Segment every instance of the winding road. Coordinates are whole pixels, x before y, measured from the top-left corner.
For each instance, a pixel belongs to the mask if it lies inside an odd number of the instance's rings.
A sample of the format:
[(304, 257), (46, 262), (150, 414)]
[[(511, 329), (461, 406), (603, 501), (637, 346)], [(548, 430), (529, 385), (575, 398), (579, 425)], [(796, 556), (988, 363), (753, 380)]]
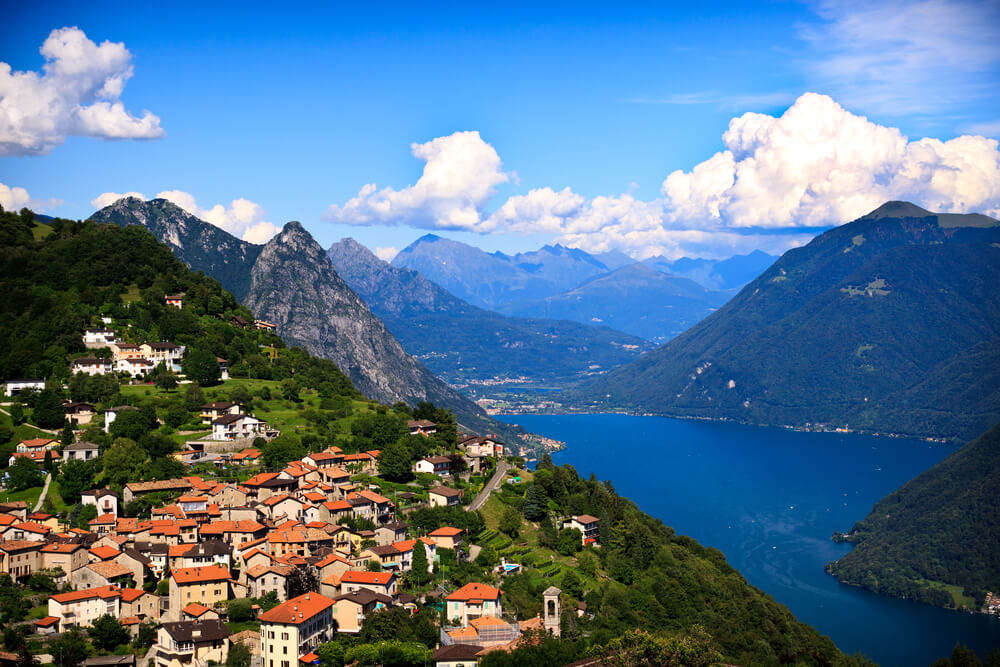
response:
[(488, 498), (491, 493), (501, 484), (506, 474), (512, 467), (505, 461), (499, 461), (494, 474), (490, 479), (479, 494), (473, 499), (468, 508), (469, 511), (475, 511), (481, 508)]

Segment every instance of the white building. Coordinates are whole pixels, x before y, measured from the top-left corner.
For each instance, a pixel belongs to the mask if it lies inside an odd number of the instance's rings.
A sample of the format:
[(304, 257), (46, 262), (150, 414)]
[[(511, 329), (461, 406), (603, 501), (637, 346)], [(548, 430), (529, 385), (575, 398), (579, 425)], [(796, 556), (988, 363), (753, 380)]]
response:
[(300, 657), (314, 650), (319, 644), (332, 640), (335, 634), (333, 626), (335, 601), (314, 591), (289, 600), (264, 613), (259, 617), (263, 667), (297, 667)]
[(44, 390), (45, 386), (44, 380), (23, 379), (12, 379), (5, 382), (5, 388), (7, 395), (12, 396), (26, 390), (35, 390), (39, 391)]
[(90, 349), (95, 348), (107, 347), (117, 342), (116, 334), (114, 330), (105, 328), (89, 328), (84, 330), (83, 339), (84, 346)]
[(63, 448), (62, 455), (63, 462), (74, 460), (90, 461), (99, 458), (99, 446), (95, 443), (82, 441), (69, 444)]
[(106, 359), (91, 357), (82, 357), (73, 360), (71, 364), (71, 372), (75, 374), (78, 373), (85, 374), (90, 376), (107, 374), (113, 372), (113, 364), (111, 359)]
[(151, 359), (145, 358), (119, 358), (115, 363), (115, 371), (127, 374), (133, 378), (144, 376), (153, 370), (156, 365)]
[(266, 422), (244, 414), (224, 415), (212, 420), (212, 432), (211, 439), (223, 441), (241, 438), (251, 438), (264, 435), (266, 431)]
[(118, 515), (118, 498), (112, 491), (106, 488), (85, 491), (81, 496), (81, 504), (86, 505), (94, 505), (97, 509), (98, 516), (107, 514)]

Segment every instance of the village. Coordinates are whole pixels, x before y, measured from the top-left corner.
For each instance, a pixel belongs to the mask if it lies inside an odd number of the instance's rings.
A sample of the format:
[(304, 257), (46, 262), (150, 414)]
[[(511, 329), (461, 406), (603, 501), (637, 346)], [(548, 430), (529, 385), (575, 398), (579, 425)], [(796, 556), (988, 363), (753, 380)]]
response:
[[(321, 662), (317, 652), (339, 636), (359, 636), (371, 615), (388, 612), (431, 615), (438, 630), (431, 659), (439, 665), (475, 665), (488, 652), (516, 648), (528, 632), (561, 633), (564, 613), (586, 614), (583, 602), (571, 609), (559, 588), (550, 584), (538, 601), (541, 612), (525, 618), (504, 605), (503, 578), (521, 571), (520, 550), (498, 530), (487, 528), (479, 516), (500, 503), (490, 495), (509, 493), (533, 474), (496, 436), (458, 432), (456, 451), (431, 451), (411, 462), (409, 483), (388, 482), (380, 472), (381, 450), (349, 452), (330, 445), (268, 470), (263, 450), (282, 433), (239, 400), (211, 400), (197, 407), (197, 419), (204, 430), (169, 456), (196, 474), (87, 489), (80, 496), (80, 506), (93, 508), (85, 527), (41, 509), (54, 472), (76, 460), (99, 465), (103, 447), (80, 439), (86, 427), (114, 433), (116, 420), (139, 409), (129, 404), (105, 407), (64, 400), (66, 426), (75, 436), (20, 440), (7, 463), (48, 469), (38, 502), (0, 501), (0, 574), (25, 584), (38, 575), (49, 578), (58, 591), (47, 597), (43, 616), (30, 622), (32, 633), (43, 639), (91, 629), (113, 617), (134, 641), (142, 633), (155, 638), (149, 648), (119, 657), (114, 664), (205, 667), (226, 662), (231, 650), (247, 651), (254, 667), (288, 667)], [(112, 353), (73, 359), (73, 375), (119, 374), (140, 386), (156, 368), (180, 374), (184, 348), (167, 342), (123, 343), (112, 328), (92, 328), (83, 332), (85, 347)], [(598, 548), (599, 520), (587, 514), (557, 518), (558, 532), (571, 540), (570, 553)], [(433, 440), (439, 425), (427, 419), (407, 419), (407, 436)], [(45, 387), (27, 379), (4, 384), (9, 397)], [(217, 358), (221, 381), (229, 380), (225, 359)], [(182, 295), (167, 296), (167, 304), (180, 306)], [(106, 657), (89, 657), (93, 664), (109, 664)]]

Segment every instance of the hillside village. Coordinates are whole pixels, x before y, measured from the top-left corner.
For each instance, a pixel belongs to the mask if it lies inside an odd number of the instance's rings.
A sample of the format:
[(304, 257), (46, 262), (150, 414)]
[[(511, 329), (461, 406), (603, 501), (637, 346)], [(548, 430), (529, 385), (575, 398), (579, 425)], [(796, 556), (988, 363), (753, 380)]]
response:
[[(490, 651), (511, 650), (536, 630), (560, 635), (566, 598), (552, 585), (537, 602), (541, 612), (527, 617), (504, 605), (503, 578), (523, 568), (516, 558), (496, 553), (512, 540), (485, 526), (478, 513), (493, 492), (512, 487), (531, 475), (495, 436), (456, 432), (450, 449), (439, 437), (439, 424), (425, 418), (405, 419), (406, 436), (427, 440), (426, 453), (408, 462), (408, 474), (390, 473), (380, 449), (350, 452), (331, 445), (274, 467), (266, 463), (268, 444), (280, 441), (281, 431), (252, 415), (251, 401), (214, 400), (201, 404), (188, 421), (210, 430), (186, 441), (169, 456), (187, 471), (197, 466), (200, 473), (81, 490), (79, 507), (55, 514), (41, 510), (51, 482), (82, 462), (98, 471), (109, 448), (84, 440), (87, 433), (121, 434), (114, 424), (133, 420), (142, 411), (135, 405), (100, 405), (63, 399), (64, 428), (52, 436), (22, 439), (8, 460), (10, 469), (31, 467), (47, 476), (35, 505), (20, 501), (0, 502), (0, 574), (32, 589), (42, 582), (52, 591), (29, 627), (40, 640), (111, 625), (120, 632), (117, 654), (130, 645), (141, 664), (173, 667), (227, 662), (230, 650), (249, 653), (256, 666), (277, 667), (318, 662), (318, 651), (338, 637), (359, 637), (372, 615), (403, 614), (434, 629), (427, 658), (439, 664), (475, 664)], [(82, 342), (92, 355), (71, 360), (72, 377), (112, 376), (148, 392), (154, 373), (169, 373), (190, 386), (181, 371), (185, 347), (167, 342), (126, 343), (107, 319), (102, 327), (85, 329)], [(563, 533), (572, 541), (568, 553), (598, 547), (598, 518), (583, 515), (560, 518)], [(47, 387), (44, 381), (7, 381), (6, 414)], [(218, 358), (221, 394), (229, 379), (223, 359)], [(166, 296), (167, 306), (182, 307), (182, 295)], [(581, 602), (571, 611), (583, 616), (587, 607)]]

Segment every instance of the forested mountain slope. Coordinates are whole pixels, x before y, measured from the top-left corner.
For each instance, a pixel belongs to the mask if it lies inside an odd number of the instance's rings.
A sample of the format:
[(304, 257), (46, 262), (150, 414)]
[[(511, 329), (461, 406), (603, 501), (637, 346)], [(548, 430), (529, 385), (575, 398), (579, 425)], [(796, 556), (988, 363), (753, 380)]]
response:
[(835, 427), (968, 440), (1000, 419), (1000, 271), (1000, 227), (995, 219), (980, 215), (938, 215), (903, 202), (891, 202), (860, 219), (824, 233), (805, 246), (790, 250), (721, 309), (662, 347), (627, 366), (592, 381), (567, 398), (581, 408), (614, 408), (683, 416), (730, 419), (758, 424)]
[(338, 273), (386, 325), (407, 351), (421, 359), (432, 371), (454, 383), (494, 378), (524, 378), (536, 382), (557, 382), (578, 379), (585, 374), (609, 370), (636, 359), (640, 353), (652, 348), (646, 341), (619, 331), (567, 321), (510, 317), (476, 307), (453, 295), (415, 271), (391, 266), (355, 240), (347, 238), (331, 246), (327, 253)]
[(843, 537), (857, 544), (851, 552), (827, 566), (827, 571), (843, 581), (888, 595), (913, 599), (941, 606), (956, 606), (956, 598), (942, 583), (959, 587), (980, 606), (987, 592), (1000, 592), (1000, 495), (996, 492), (1000, 481), (1000, 428), (999, 424), (877, 503), (868, 516)]
[[(514, 438), (513, 430), (489, 418), (475, 403), (451, 388), (408, 355), (385, 328), (335, 272), (327, 259), (308, 252), (319, 247), (297, 222), (265, 246), (249, 244), (161, 199), (149, 201), (126, 197), (92, 215), (92, 221), (144, 226), (189, 266), (216, 278), (261, 318), (276, 323), (278, 334), (322, 357), (333, 359), (367, 396), (383, 402), (431, 400), (454, 411), (460, 422), (475, 430), (500, 432)], [(289, 248), (300, 248), (307, 254), (296, 258)], [(288, 267), (278, 266), (283, 260), (290, 263)]]

